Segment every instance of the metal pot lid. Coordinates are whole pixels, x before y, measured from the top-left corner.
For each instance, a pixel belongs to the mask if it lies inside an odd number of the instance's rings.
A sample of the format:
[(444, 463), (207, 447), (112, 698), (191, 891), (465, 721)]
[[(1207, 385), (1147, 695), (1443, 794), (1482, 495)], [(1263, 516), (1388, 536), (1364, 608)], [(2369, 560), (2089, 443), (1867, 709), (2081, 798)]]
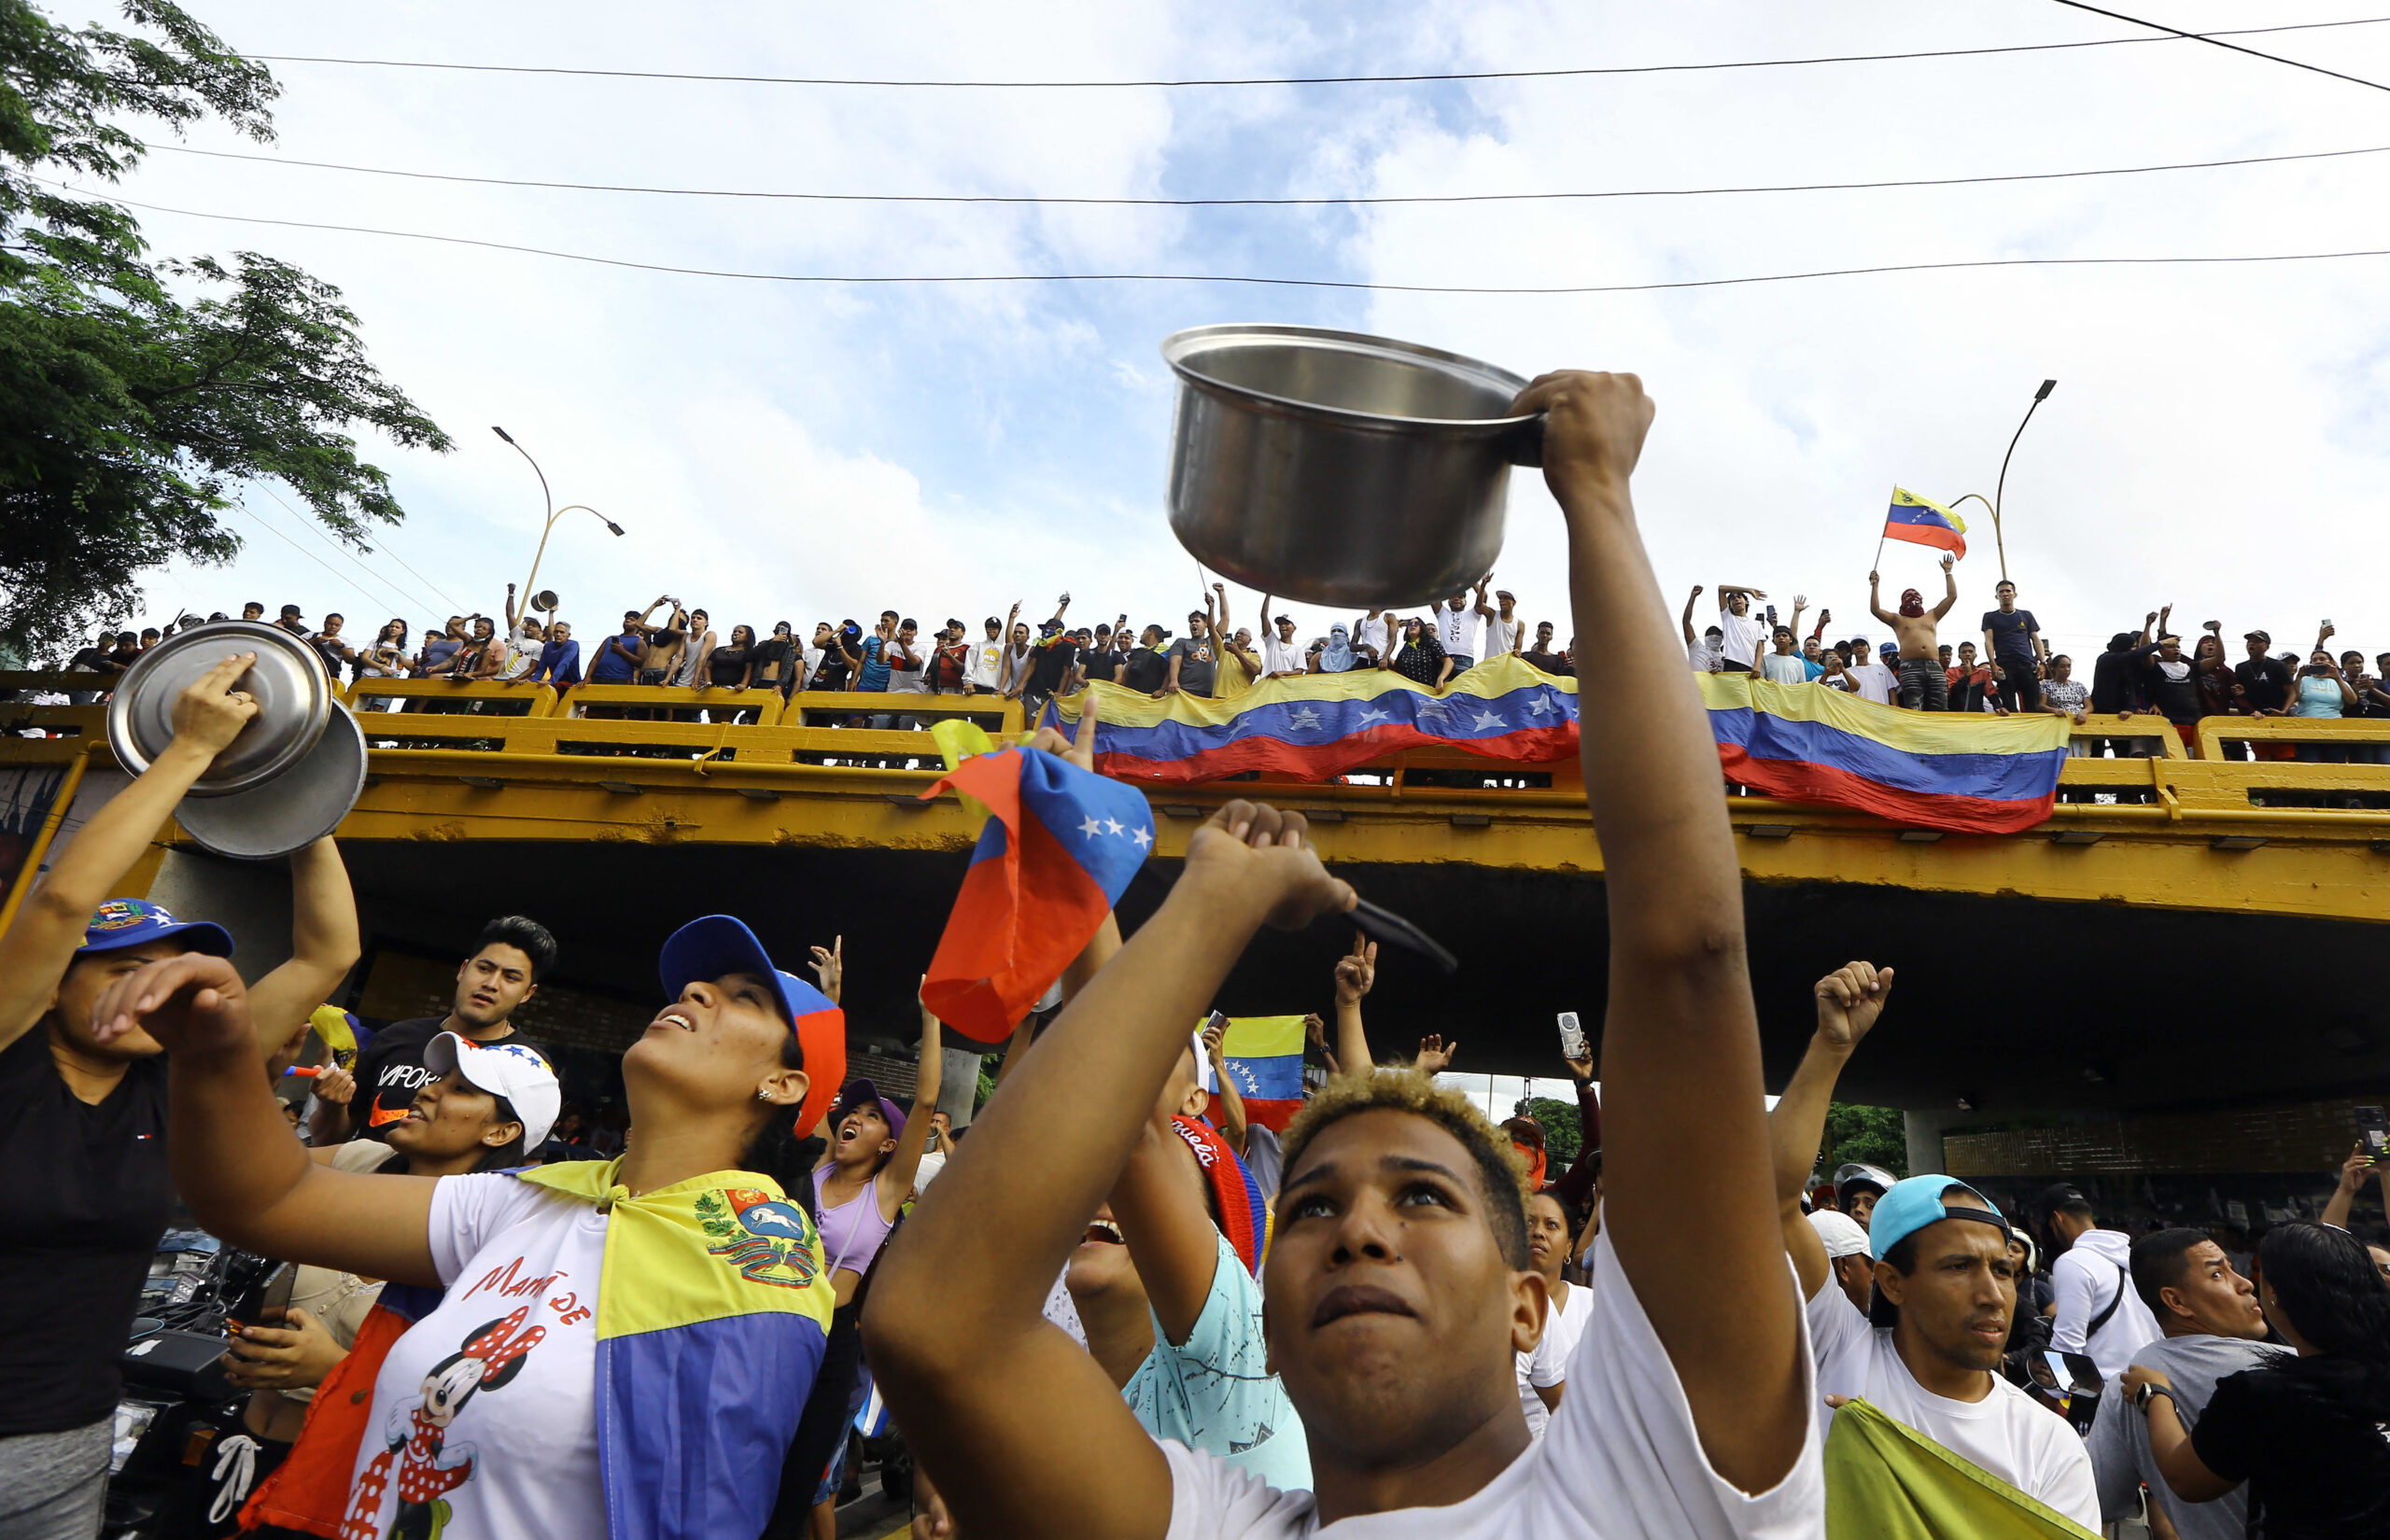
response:
[(176, 808), (176, 820), (192, 840), (216, 854), (244, 860), (268, 860), (293, 852), (333, 832), (353, 806), (363, 787), (368, 754), (363, 734), (345, 706), (331, 702), (326, 726), (313, 749), (270, 784), (233, 794), (188, 798)]
[(190, 795), (202, 798), (238, 793), (274, 779), (310, 752), (321, 738), (335, 701), (334, 688), (319, 657), (302, 639), (277, 626), (228, 620), (180, 632), (147, 651), (119, 681), (109, 701), (106, 721), (110, 745), (120, 763), (132, 775), (141, 775), (173, 740), (173, 706), (181, 693), (231, 654), (254, 651), (257, 660), (237, 685), (256, 697), (260, 710), (192, 787)]
[[(1372, 364), (1381, 371), (1410, 371), (1445, 378), (1465, 392), (1507, 403), (1529, 385), (1525, 378), (1479, 359), (1394, 339), (1335, 329), (1286, 325), (1232, 323), (1186, 329), (1166, 338), (1160, 347), (1165, 363), (1188, 385), (1358, 427), (1501, 431), (1533, 420), (1533, 416), (1451, 410), (1453, 403), (1427, 407), (1423, 400), (1397, 405), (1371, 399), (1378, 393), (1367, 384)], [(1301, 386), (1280, 368), (1244, 369), (1235, 364), (1239, 357), (1274, 351), (1341, 356), (1360, 370), (1331, 371)]]

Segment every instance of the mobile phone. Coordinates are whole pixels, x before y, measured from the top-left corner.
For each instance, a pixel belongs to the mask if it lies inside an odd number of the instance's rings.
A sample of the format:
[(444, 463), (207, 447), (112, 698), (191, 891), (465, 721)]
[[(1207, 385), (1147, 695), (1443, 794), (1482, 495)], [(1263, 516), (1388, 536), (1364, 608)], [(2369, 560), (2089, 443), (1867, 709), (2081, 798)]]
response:
[(1581, 1060), (1587, 1057), (1587, 1042), (1577, 1012), (1564, 1011), (1557, 1014), (1557, 1020), (1564, 1057), (1573, 1060)]
[(2357, 1106), (2355, 1111), (2360, 1141), (2373, 1165), (2380, 1166), (2390, 1152), (2390, 1116), (2385, 1116), (2385, 1108), (2376, 1105)]

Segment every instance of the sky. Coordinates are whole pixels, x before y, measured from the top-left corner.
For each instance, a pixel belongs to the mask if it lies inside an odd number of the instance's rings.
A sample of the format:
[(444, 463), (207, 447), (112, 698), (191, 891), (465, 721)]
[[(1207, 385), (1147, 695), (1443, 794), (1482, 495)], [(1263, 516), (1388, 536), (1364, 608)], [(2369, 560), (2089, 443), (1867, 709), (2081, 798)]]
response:
[[(2060, 382), (2017, 447), (2004, 494), (2006, 567), (2058, 645), (2088, 651), (2159, 606), (2303, 649), (2327, 616), (2341, 645), (2390, 651), (2390, 606), (2371, 571), (2390, 417), (2389, 260), (1911, 273), (1666, 292), (1571, 296), (1435, 295), (1184, 284), (801, 286), (635, 272), (469, 246), (136, 211), (160, 256), (254, 249), (293, 260), (344, 290), (377, 364), (457, 441), (445, 456), (368, 442), (409, 513), (364, 556), (337, 554), (267, 486), (230, 519), (249, 543), (232, 568), (160, 572), (135, 610), (150, 621), (260, 599), (368, 623), (498, 609), (540, 539), (541, 490), (495, 423), (539, 458), (558, 502), (591, 504), (629, 533), (566, 514), (539, 573), (583, 632), (668, 591), (731, 624), (875, 616), (1044, 615), (1066, 588), (1077, 621), (1185, 614), (1199, 577), (1164, 520), (1174, 383), (1157, 350), (1176, 328), (1256, 319), (1361, 329), (1461, 352), (1528, 376), (1561, 366), (1636, 371), (1660, 406), (1634, 491), (1671, 609), (1693, 584), (1744, 583), (1831, 607), (1835, 636), (1867, 632), (1865, 581), (1893, 484), (1944, 502), (1993, 490), (2003, 450), (2042, 379)], [(1387, 195), (1694, 188), (2051, 172), (2390, 145), (2383, 94), (2191, 41), (1978, 57), (1541, 79), (1118, 90), (915, 90), (638, 80), (278, 63), (277, 143), (260, 147), (207, 127), (184, 146), (453, 175), (782, 191), (1130, 197)], [(1494, 287), (1629, 283), (2019, 257), (2215, 256), (2383, 248), (2386, 156), (1986, 186), (1374, 208), (1167, 209), (840, 203), (526, 189), (220, 160), (160, 148), (118, 195), (186, 211), (401, 230), (698, 268), (855, 275), (1143, 271)], [(678, 13), (600, 1), (318, 7), (192, 0), (194, 13), (247, 53), (740, 74), (994, 79), (1447, 72), (1676, 63), (2063, 42), (2134, 32), (2051, 4), (1544, 4), (1537, 0), (993, 5), (927, 0), (895, 10), (726, 1)], [(1518, 475), (1497, 582), (1568, 636), (1558, 516), (1538, 478)], [(2390, 81), (2390, 23), (2242, 38), (2247, 45)], [(2148, 15), (2190, 29), (2352, 20), (2354, 5), (2143, 2)], [(1967, 635), (2000, 570), (1989, 521), (1975, 503), (1952, 638)], [(1893, 546), (1885, 586), (1939, 588), (1932, 552)], [(1331, 617), (1296, 607), (1306, 637)]]

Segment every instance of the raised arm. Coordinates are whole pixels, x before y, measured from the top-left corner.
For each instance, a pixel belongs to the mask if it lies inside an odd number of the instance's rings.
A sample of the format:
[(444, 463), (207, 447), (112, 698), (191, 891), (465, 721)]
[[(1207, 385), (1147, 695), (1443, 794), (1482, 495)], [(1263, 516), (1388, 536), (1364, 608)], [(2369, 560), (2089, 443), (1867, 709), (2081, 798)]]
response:
[(1499, 618), (1497, 609), (1488, 602), (1488, 586), (1491, 581), (1490, 570), (1474, 584), (1474, 599), (1473, 608), (1476, 614), (1488, 619)]
[(1594, 1083), (1595, 1062), (1590, 1052), (1583, 1059), (1564, 1059), (1572, 1074), (1579, 1109), (1581, 1139), (1579, 1159), (1553, 1187), (1565, 1207), (1572, 1211), (1590, 1197), (1598, 1172), (1593, 1157), (1601, 1147), (1601, 1118), (1598, 1093)]
[(2363, 1144), (2358, 1143), (2339, 1169), (2336, 1189), (2319, 1215), (2322, 1224), (2347, 1229), (2355, 1194), (2364, 1186), (2366, 1177), (2371, 1170), (2370, 1159)]
[(261, 1046), (269, 1055), (291, 1039), (344, 978), (362, 950), (354, 896), (345, 867), (332, 838), (326, 835), (290, 856), (293, 917), (291, 957), (249, 987), (249, 1009)]
[(1883, 609), (1880, 603), (1880, 578), (1878, 572), (1871, 571), (1869, 578), (1870, 592), (1869, 606), (1871, 614), (1879, 622), (1888, 625), (1896, 624), (1896, 617)]
[(313, 1162), (292, 1137), (269, 1085), (247, 993), (228, 959), (188, 952), (149, 964), (112, 985), (94, 1011), (95, 1036), (105, 1043), (140, 1025), (166, 1047), (168, 1071), (168, 1152), (175, 1188), (207, 1232), (260, 1254), (427, 1287), (440, 1285), (427, 1236), (434, 1179), (344, 1171)]
[(1785, 1249), (1792, 1257), (1805, 1298), (1815, 1294), (1826, 1281), (1831, 1267), (1821, 1239), (1801, 1212), (1800, 1200), (1807, 1180), (1817, 1163), (1834, 1088), (1849, 1057), (1880, 1014), (1892, 979), (1892, 971), (1853, 960), (1814, 986), (1818, 1026), (1806, 1054), (1768, 1119), (1771, 1159)]
[(0, 1049), (10, 1045), (42, 1019), (52, 1004), (58, 985), (82, 943), (95, 908), (105, 901), (148, 847), (183, 796), (259, 708), (248, 693), (232, 688), (256, 657), (250, 652), (228, 658), (179, 693), (172, 709), (173, 738), (146, 771), (95, 811), (45, 876), (40, 878), (0, 940)]
[(1373, 986), (1378, 945), (1357, 931), (1352, 950), (1335, 964), (1333, 974), (1336, 1025), (1335, 1054), (1340, 1068), (1346, 1072), (1369, 1073), (1375, 1066), (1366, 1037), (1360, 1003)]
[(923, 1004), (917, 1063), (916, 1090), (896, 1148), (877, 1176), (878, 1196), (884, 1217), (893, 1222), (904, 1202), (913, 1192), (942, 1086), (942, 1027), (937, 1017)]
[(878, 1382), (965, 1533), (1065, 1533), (1100, 1540), (1160, 1540), (1171, 1521), (1171, 1481), (1164, 1460), (1097, 1362), (1040, 1317), (1053, 1278), (1153, 1122), (1154, 1104), (1197, 1019), (1262, 920), (1297, 928), (1321, 914), (1350, 909), (1352, 889), (1328, 875), (1304, 843), (1301, 818), (1237, 800), (1195, 832), (1181, 875), (1158, 911), (1068, 1005), (993, 1100), (883, 1256), (863, 1323)]
[(1680, 623), (1683, 640), (1688, 648), (1697, 645), (1698, 639), (1692, 623), (1695, 606), (1706, 589), (1701, 585), (1694, 585), (1691, 591), (1683, 610)]
[(1542, 377), (1512, 409), (1548, 412), (1544, 469), (1568, 525), (1575, 636), (1605, 666), (1581, 674), (1582, 772), (1609, 887), (1609, 992), (1604, 1038), (1606, 1221), (1618, 1259), (1680, 1380), (1705, 1451), (1721, 1476), (1747, 1492), (1772, 1489), (1801, 1453), (1811, 1417), (1802, 1393), (1799, 1302), (1788, 1289), (1767, 1157), (1758, 1035), (1746, 959), (1738, 863), (1723, 805), (1715, 794), (1716, 746), (1694, 684), (1668, 653), (1664, 606), (1636, 525), (1628, 484), (1653, 412), (1635, 375), (1570, 372)]
[(1946, 596), (1936, 606), (1932, 612), (1933, 617), (1937, 623), (1946, 616), (1954, 606), (1958, 598), (1958, 591), (1955, 580), (1955, 558), (1947, 553), (1942, 558), (1941, 565), (1946, 576)]
[(1222, 1132), (1233, 1149), (1241, 1155), (1244, 1155), (1249, 1126), (1241, 1096), (1228, 1069), (1224, 1050), (1225, 1020), (1216, 1028), (1208, 1027), (1202, 1036), (1221, 1111)]

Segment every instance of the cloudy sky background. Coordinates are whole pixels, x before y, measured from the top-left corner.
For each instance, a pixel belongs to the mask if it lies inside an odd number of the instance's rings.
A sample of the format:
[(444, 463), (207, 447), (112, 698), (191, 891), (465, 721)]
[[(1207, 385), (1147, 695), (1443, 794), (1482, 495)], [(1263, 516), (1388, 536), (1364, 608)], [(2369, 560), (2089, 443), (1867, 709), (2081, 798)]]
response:
[[(2390, 259), (2222, 267), (2026, 269), (1881, 275), (1658, 294), (1540, 297), (1385, 294), (1190, 284), (835, 287), (645, 273), (453, 245), (142, 213), (160, 255), (256, 249), (291, 259), (345, 289), (378, 364), (458, 441), (445, 457), (373, 446), (411, 515), (363, 558), (338, 556), (264, 490), (232, 519), (250, 543), (233, 568), (159, 574), (140, 613), (289, 600), (370, 623), (498, 608), (539, 538), (539, 487), (492, 422), (538, 455), (560, 501), (592, 503), (630, 531), (618, 541), (579, 513), (559, 525), (541, 576), (584, 631), (669, 589), (729, 623), (865, 617), (889, 605), (931, 623), (1076, 594), (1075, 619), (1184, 614), (1197, 578), (1162, 516), (1173, 385), (1156, 346), (1174, 328), (1244, 318), (1356, 328), (1469, 353), (1526, 374), (1566, 366), (1636, 370), (1661, 404), (1636, 497), (1672, 606), (1692, 583), (1747, 582), (1831, 605), (1838, 636), (1865, 629), (1865, 576), (1892, 483), (1944, 500), (1992, 490), (2003, 450), (2040, 380), (2059, 379), (2009, 472), (2008, 565), (2053, 637), (2080, 651), (2170, 600), (2186, 630), (2211, 617), (2303, 648), (2327, 615), (2344, 645), (2390, 650), (2390, 609), (2378, 577), (2390, 321), (2379, 301)], [(771, 190), (1196, 197), (1573, 190), (1994, 175), (2390, 145), (2383, 95), (2188, 41), (1986, 57), (1565, 79), (1169, 90), (917, 91), (596, 79), (284, 63), (274, 156), (471, 175)], [(159, 153), (120, 195), (213, 214), (368, 225), (674, 264), (795, 274), (1169, 271), (1467, 286), (1622, 283), (2006, 257), (2232, 255), (2390, 247), (2382, 195), (2390, 156), (1990, 187), (1397, 208), (1179, 210), (839, 204), (486, 188)], [(198, 14), (246, 52), (725, 73), (1002, 79), (1384, 73), (1668, 63), (2069, 41), (2133, 29), (2045, 3), (1580, 6), (1523, 0), (840, 7), (723, 2), (673, 17), (610, 1), (322, 7), (193, 0)], [(1556, 515), (1538, 481), (1518, 478), (1498, 581), (1567, 632)], [(2390, 24), (2243, 38), (2248, 45), (2390, 80)], [(2191, 29), (2349, 20), (2359, 5), (2144, 3), (2151, 15)], [(1959, 616), (1970, 623), (1997, 574), (1989, 519), (1976, 519)], [(1933, 586), (1932, 553), (1893, 547), (1887, 587)], [(259, 151), (212, 129), (191, 147)]]

